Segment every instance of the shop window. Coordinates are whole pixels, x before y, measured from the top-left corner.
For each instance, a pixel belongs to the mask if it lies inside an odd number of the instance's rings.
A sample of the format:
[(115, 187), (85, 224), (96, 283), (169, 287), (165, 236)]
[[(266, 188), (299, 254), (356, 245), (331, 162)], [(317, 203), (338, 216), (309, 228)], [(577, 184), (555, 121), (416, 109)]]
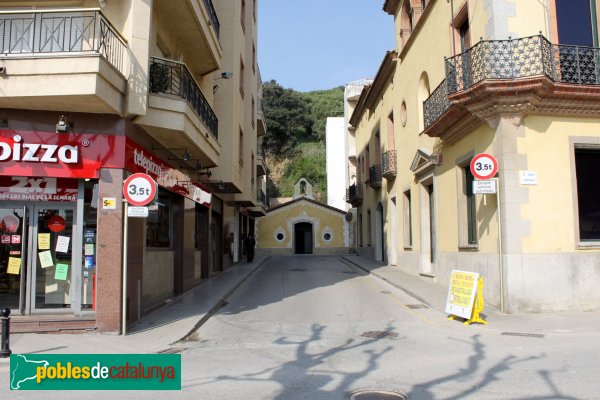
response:
[(413, 239), (412, 236), (412, 215), (411, 194), (410, 190), (405, 192), (404, 191), (403, 212), (403, 218), (404, 248), (411, 248)]
[(577, 187), (578, 214), (579, 220), (579, 237), (581, 241), (596, 241), (600, 240), (600, 187), (597, 183), (597, 170), (600, 166), (600, 150), (594, 149), (575, 149), (575, 156)]
[(95, 309), (95, 300), (93, 297), (93, 287), (96, 276), (96, 266), (97, 262), (96, 258), (97, 250), (97, 219), (98, 197), (98, 189), (99, 185), (97, 180), (85, 181), (84, 188), (84, 203), (83, 226), (83, 269), (81, 285), (82, 310), (91, 310)]
[(159, 188), (158, 198), (154, 204), (149, 207), (149, 215), (147, 219), (146, 242), (146, 247), (157, 248), (171, 248), (171, 227), (172, 223), (171, 212), (171, 195), (166, 191)]

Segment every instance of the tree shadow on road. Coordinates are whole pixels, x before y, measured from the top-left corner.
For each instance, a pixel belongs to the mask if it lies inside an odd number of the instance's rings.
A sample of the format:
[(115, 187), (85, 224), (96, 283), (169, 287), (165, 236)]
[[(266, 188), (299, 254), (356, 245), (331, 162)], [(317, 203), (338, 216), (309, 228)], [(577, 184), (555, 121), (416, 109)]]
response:
[[(374, 338), (357, 341), (352, 339), (321, 352), (309, 351), (322, 340), (326, 327), (322, 325), (312, 325), (310, 337), (302, 341), (292, 341), (285, 337), (278, 338), (273, 344), (285, 346), (296, 346), (294, 359), (279, 366), (239, 375), (222, 375), (206, 379), (200, 378), (185, 385), (187, 387), (201, 386), (224, 381), (239, 382), (271, 382), (279, 384), (282, 389), (270, 397), (260, 397), (278, 400), (305, 399), (345, 399), (351, 391), (364, 388), (359, 385), (369, 374), (377, 371), (382, 357), (394, 348), (390, 345), (383, 347), (381, 343), (371, 347), (382, 338)], [(485, 370), (483, 364), (487, 357), (485, 347), (480, 338), (480, 333), (472, 336), (469, 342), (474, 352), (466, 359), (466, 366), (459, 368), (454, 372), (414, 385), (405, 394), (409, 400), (438, 400), (486, 398), (486, 394), (495, 398), (502, 394), (496, 385), (503, 380), (501, 375), (518, 365), (546, 358), (545, 354), (523, 357), (508, 355)], [(566, 395), (553, 381), (552, 374), (561, 371), (537, 370), (548, 390), (544, 394), (532, 395), (519, 395), (509, 388), (505, 394), (507, 399), (534, 400), (580, 400), (576, 397)], [(361, 367), (349, 371), (350, 366), (343, 369), (333, 367), (332, 357), (364, 347), (365, 358), (361, 360)], [(399, 376), (396, 386), (405, 379)], [(355, 357), (355, 354), (347, 354), (345, 358)], [(397, 387), (391, 388), (386, 390), (397, 390)], [(388, 326), (386, 330), (391, 331), (392, 327)]]
[[(475, 383), (465, 383), (467, 387), (457, 393), (455, 392), (448, 397), (440, 397), (435, 395), (434, 389), (448, 383), (466, 382), (466, 380), (474, 378), (478, 374), (482, 368), (481, 364), (486, 358), (486, 353), (484, 344), (480, 340), (480, 334), (472, 335), (472, 346), (474, 351), (467, 361), (467, 366), (459, 369), (454, 373), (439, 377), (413, 386), (410, 391), (406, 394), (409, 399), (414, 400), (460, 399), (469, 398), (477, 398), (482, 395), (477, 393), (485, 390), (490, 384), (501, 380), (500, 375), (509, 370), (516, 365), (544, 358), (544, 354), (522, 358), (512, 355), (508, 355), (489, 368), (485, 372), (480, 380)], [(547, 370), (542, 370), (537, 372), (544, 380), (551, 393), (537, 396), (519, 396), (518, 399), (525, 400), (578, 400), (576, 397), (568, 396), (562, 393), (552, 380), (551, 371)], [(515, 398), (506, 393), (507, 398)]]
[[(292, 341), (285, 337), (278, 338), (273, 344), (284, 346), (296, 346), (294, 360), (275, 367), (251, 373), (238, 375), (223, 375), (215, 377), (205, 382), (196, 382), (186, 386), (192, 387), (217, 382), (229, 381), (262, 382), (275, 382), (280, 384), (283, 389), (272, 398), (276, 400), (288, 400), (297, 398), (308, 399), (327, 399), (338, 398), (337, 394), (342, 398), (358, 379), (377, 369), (379, 360), (382, 356), (392, 350), (392, 346), (387, 346), (379, 350), (367, 348), (362, 352), (366, 357), (362, 367), (351, 372), (339, 370), (328, 370), (318, 367), (327, 363), (331, 369), (331, 358), (341, 353), (365, 347), (384, 339), (380, 338), (371, 338), (358, 341), (354, 339), (348, 339), (343, 344), (335, 346), (321, 352), (311, 352), (309, 347), (316, 346), (322, 341), (326, 326), (314, 324), (311, 328), (311, 334), (308, 339), (301, 341)], [(393, 331), (392, 327), (388, 326), (386, 331)]]

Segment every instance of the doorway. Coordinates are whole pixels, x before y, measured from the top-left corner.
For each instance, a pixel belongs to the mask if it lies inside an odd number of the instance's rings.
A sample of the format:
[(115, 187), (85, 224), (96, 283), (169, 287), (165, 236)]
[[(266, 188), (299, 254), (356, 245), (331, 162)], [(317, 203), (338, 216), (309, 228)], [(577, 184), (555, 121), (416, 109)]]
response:
[(77, 234), (75, 204), (40, 203), (33, 205), (4, 203), (0, 208), (0, 303), (12, 309), (15, 314), (24, 315), (42, 311), (74, 311), (80, 309), (81, 293), (72, 286), (72, 282), (81, 282), (81, 268), (73, 268), (78, 264), (73, 261), (81, 258), (81, 236)]
[(378, 261), (385, 261), (385, 245), (384, 222), (384, 215), (382, 203), (378, 203), (376, 210), (376, 219), (375, 223), (376, 227), (376, 235), (375, 242), (376, 246), (375, 251), (375, 259)]
[(294, 227), (295, 254), (313, 254), (313, 227), (311, 223), (301, 222), (302, 223), (297, 223)]
[(436, 246), (436, 235), (435, 222), (436, 218), (435, 211), (435, 201), (433, 180), (431, 179), (422, 183), (421, 190), (421, 200), (420, 204), (421, 212), (421, 268), (420, 273), (424, 275), (428, 276), (433, 274), (437, 251)]

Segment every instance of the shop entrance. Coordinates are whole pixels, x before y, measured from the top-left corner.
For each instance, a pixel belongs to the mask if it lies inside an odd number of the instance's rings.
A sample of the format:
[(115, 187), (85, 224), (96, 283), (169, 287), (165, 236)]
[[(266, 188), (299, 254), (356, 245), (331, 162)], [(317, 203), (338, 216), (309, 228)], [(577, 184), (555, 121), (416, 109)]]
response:
[(33, 313), (55, 310), (70, 312), (73, 304), (80, 303), (80, 294), (72, 289), (72, 282), (80, 280), (80, 268), (72, 268), (78, 264), (73, 261), (81, 257), (81, 236), (76, 237), (75, 221), (76, 209), (75, 204), (38, 203), (34, 204), (13, 204), (3, 202), (0, 206), (0, 305), (10, 307), (15, 314), (25, 315)]

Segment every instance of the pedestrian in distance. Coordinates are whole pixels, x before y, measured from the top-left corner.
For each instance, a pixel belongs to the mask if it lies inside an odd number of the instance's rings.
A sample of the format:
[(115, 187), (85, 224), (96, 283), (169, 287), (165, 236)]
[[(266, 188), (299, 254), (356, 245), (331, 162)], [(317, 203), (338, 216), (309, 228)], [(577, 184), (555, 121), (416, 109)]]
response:
[(254, 257), (254, 249), (256, 242), (254, 235), (250, 234), (248, 234), (245, 240), (245, 243), (247, 251), (247, 260), (248, 262), (252, 262)]

